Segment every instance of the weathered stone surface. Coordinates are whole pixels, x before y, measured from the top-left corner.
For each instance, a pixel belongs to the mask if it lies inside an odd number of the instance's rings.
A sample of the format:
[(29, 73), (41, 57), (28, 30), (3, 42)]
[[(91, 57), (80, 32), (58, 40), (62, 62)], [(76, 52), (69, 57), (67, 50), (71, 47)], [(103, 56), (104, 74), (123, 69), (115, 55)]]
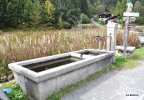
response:
[[(133, 51), (137, 48), (130, 46), (128, 46), (126, 50), (126, 51), (131, 52), (135, 52)], [(124, 51), (124, 46), (116, 46), (116, 50), (120, 50)]]
[(115, 51), (116, 49), (116, 32), (118, 27), (118, 23), (113, 22), (109, 21), (107, 25), (107, 50), (111, 51)]
[[(110, 64), (113, 63), (114, 59), (113, 57), (115, 53), (112, 50), (111, 52), (107, 51), (108, 52), (101, 51), (100, 55), (93, 56), (91, 55), (79, 55), (83, 52), (87, 51), (96, 52), (100, 52), (96, 50), (90, 49), (86, 50), (83, 50), (72, 52), (62, 54), (51, 56), (40, 58), (25, 61), (9, 64), (9, 68), (13, 71), (16, 82), (19, 83), (19, 84), (23, 90), (24, 91), (26, 92), (31, 100), (46, 100), (46, 98), (62, 88), (64, 88), (83, 79), (92, 74), (98, 71), (99, 71)], [(26, 65), (43, 62), (46, 61), (56, 60), (63, 57), (67, 57), (68, 56), (78, 57), (83, 57), (83, 60), (78, 61), (73, 63), (68, 64), (58, 67), (43, 71), (38, 73), (28, 69), (22, 66)]]
[[(126, 56), (129, 57), (133, 56), (134, 52), (136, 48), (131, 46), (128, 46), (126, 49)], [(118, 55), (121, 55), (122, 57), (124, 50), (124, 46), (116, 46), (116, 48)]]

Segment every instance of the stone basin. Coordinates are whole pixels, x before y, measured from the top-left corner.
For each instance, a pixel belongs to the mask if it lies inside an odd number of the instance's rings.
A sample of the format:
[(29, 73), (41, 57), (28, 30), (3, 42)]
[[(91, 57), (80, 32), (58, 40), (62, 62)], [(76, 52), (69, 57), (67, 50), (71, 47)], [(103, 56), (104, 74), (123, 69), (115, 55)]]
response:
[(112, 63), (113, 63), (114, 59), (115, 52), (111, 51), (101, 51), (94, 49), (84, 49), (86, 50), (82, 50), (70, 52), (62, 54), (55, 55), (39, 58), (24, 61), (8, 64), (9, 68), (12, 70), (16, 81), (20, 86), (22, 89), (28, 96), (30, 100), (46, 100), (48, 96), (52, 95), (54, 92), (59, 91), (59, 90), (77, 82), (96, 72), (97, 72), (106, 67)]

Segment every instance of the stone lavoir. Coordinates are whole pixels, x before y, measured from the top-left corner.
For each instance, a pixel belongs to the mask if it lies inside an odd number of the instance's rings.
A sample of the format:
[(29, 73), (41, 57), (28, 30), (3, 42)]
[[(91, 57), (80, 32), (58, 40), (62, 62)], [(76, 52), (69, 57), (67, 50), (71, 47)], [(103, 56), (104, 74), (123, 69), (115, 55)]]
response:
[(113, 63), (114, 59), (115, 52), (113, 51), (105, 51), (93, 49), (85, 49), (83, 50), (75, 51), (62, 54), (54, 55), (40, 58), (23, 61), (9, 64), (9, 68), (12, 70), (16, 81), (20, 86), (22, 89), (28, 96), (30, 100), (46, 100), (48, 96), (52, 95), (54, 92), (58, 91), (62, 88), (64, 88), (81, 80), (94, 73), (99, 71), (110, 64)]

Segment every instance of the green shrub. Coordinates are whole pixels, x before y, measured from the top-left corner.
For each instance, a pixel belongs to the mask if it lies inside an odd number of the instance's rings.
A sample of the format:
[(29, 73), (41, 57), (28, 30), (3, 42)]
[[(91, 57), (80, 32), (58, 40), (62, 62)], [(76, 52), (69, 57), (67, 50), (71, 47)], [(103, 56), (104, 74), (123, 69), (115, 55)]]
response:
[(87, 24), (90, 23), (90, 19), (89, 18), (86, 14), (82, 13), (81, 15), (82, 21), (83, 24)]
[(106, 23), (107, 22), (103, 21), (98, 20), (98, 23), (102, 25), (106, 25)]
[(136, 23), (140, 25), (143, 25), (144, 23), (144, 17), (139, 17), (138, 19), (137, 17)]
[(8, 82), (10, 83), (6, 83), (2, 84), (2, 89), (9, 88), (13, 89), (12, 90), (12, 92), (11, 93), (6, 96), (8, 96), (10, 100), (28, 100), (27, 96), (25, 95), (19, 85), (14, 82)]
[(99, 16), (97, 15), (94, 16), (94, 21), (99, 21)]
[(116, 56), (115, 61), (113, 65), (117, 68), (121, 68), (125, 66), (124, 65), (127, 61), (128, 60), (123, 57)]
[(59, 25), (62, 30), (62, 28), (67, 29), (71, 29), (72, 25), (68, 22), (64, 21), (65, 22), (61, 22)]

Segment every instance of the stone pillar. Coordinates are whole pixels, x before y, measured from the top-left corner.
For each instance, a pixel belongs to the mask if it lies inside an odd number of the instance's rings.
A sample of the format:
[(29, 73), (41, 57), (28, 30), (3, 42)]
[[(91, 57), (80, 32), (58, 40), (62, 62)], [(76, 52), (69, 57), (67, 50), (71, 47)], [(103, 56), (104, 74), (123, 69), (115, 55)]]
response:
[(109, 21), (107, 25), (107, 50), (110, 51), (115, 51), (116, 49), (116, 32), (118, 27), (118, 23), (113, 22)]

